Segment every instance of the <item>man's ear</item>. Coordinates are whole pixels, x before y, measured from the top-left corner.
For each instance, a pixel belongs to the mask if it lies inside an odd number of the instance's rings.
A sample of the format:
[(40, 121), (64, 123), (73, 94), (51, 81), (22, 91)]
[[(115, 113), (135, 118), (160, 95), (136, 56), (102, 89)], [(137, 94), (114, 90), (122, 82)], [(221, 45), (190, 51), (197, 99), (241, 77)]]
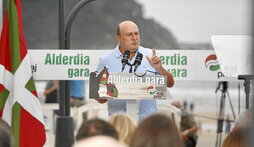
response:
[(116, 35), (115, 38), (119, 45), (120, 41), (120, 35)]

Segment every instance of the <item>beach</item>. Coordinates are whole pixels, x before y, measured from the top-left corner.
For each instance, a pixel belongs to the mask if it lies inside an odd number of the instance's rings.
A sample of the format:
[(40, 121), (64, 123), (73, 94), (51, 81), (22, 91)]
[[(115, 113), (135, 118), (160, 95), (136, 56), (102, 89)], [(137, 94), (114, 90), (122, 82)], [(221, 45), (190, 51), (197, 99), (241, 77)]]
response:
[[(207, 146), (205, 147), (215, 146), (217, 133), (216, 134), (217, 124), (217, 118), (220, 107), (221, 93), (219, 89), (216, 94), (215, 91), (218, 85), (218, 82), (196, 82), (190, 81), (186, 82), (180, 81), (181, 82), (176, 82), (175, 86), (169, 90), (173, 98), (168, 100), (158, 100), (157, 103), (158, 107), (171, 105), (170, 104), (172, 100), (178, 100), (182, 102), (187, 102), (187, 109), (189, 109), (192, 102), (194, 105), (193, 115), (194, 114), (199, 126), (199, 137), (197, 146), (202, 147)], [(229, 82), (228, 94), (226, 94), (225, 105), (225, 112), (224, 114), (226, 118), (227, 114), (231, 120), (234, 120), (232, 110), (229, 104), (229, 99), (231, 100), (234, 108), (234, 112), (237, 116), (239, 112), (245, 111), (245, 100), (244, 87), (242, 86), (243, 82), (240, 82), (240, 88), (238, 88), (238, 82)], [(102, 105), (97, 103), (96, 101), (91, 99), (87, 99), (87, 103), (91, 103), (91, 108), (97, 106), (98, 110), (91, 112), (95, 114), (91, 114), (89, 115), (97, 115), (103, 119), (107, 119), (106, 106), (105, 104)], [(36, 83), (37, 90), (40, 98), (41, 103), (45, 103), (43, 101), (44, 97), (42, 93), (45, 87), (46, 81), (40, 81)], [(88, 98), (88, 94), (89, 86), (87, 81), (85, 89), (86, 93), (86, 98)], [(52, 142), (55, 142), (51, 136), (49, 143), (46, 145), (52, 145)], [(226, 136), (225, 132), (222, 132), (222, 140)], [(240, 92), (240, 101), (239, 98), (239, 90)], [(233, 121), (230, 125), (233, 126)]]

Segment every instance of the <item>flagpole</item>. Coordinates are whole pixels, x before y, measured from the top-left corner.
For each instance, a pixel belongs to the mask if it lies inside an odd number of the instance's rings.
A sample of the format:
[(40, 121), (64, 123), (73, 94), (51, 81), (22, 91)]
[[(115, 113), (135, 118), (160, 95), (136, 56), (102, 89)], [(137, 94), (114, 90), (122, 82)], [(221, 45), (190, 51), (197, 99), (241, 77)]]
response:
[[(70, 82), (68, 81), (60, 81), (60, 90), (59, 97), (60, 95), (59, 104), (59, 109), (60, 107), (59, 113), (60, 115), (57, 120), (56, 136), (55, 143), (55, 147), (71, 147), (73, 144), (75, 139), (74, 138), (74, 130), (73, 119), (70, 115)], [(70, 49), (70, 41), (71, 27), (73, 23), (75, 17), (81, 8), (87, 4), (96, 0), (82, 0), (76, 4), (70, 13), (70, 14), (67, 20), (66, 27), (64, 24), (64, 0), (59, 0), (59, 48), (62, 49)]]

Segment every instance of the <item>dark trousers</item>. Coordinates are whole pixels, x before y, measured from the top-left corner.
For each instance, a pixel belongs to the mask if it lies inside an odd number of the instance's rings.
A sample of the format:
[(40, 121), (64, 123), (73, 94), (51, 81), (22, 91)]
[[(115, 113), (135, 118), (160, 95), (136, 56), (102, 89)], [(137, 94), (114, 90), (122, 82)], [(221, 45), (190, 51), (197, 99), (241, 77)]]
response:
[(185, 140), (186, 147), (195, 147), (196, 145), (196, 141), (193, 137), (189, 136), (187, 140)]

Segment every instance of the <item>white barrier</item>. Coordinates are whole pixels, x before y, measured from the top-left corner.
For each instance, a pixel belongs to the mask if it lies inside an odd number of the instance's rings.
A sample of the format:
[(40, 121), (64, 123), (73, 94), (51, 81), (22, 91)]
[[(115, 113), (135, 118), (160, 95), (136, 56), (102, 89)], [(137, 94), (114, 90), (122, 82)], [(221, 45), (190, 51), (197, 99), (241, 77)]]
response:
[[(31, 65), (33, 73), (34, 79), (39, 80), (88, 80), (90, 72), (95, 71), (99, 61), (99, 58), (112, 50), (29, 50), (29, 54), (31, 59)], [(156, 50), (162, 60), (163, 66), (174, 75), (175, 80), (194, 81), (220, 81), (237, 80), (232, 78), (225, 78), (222, 73), (216, 56), (213, 50)], [(236, 67), (231, 70), (238, 69)]]

